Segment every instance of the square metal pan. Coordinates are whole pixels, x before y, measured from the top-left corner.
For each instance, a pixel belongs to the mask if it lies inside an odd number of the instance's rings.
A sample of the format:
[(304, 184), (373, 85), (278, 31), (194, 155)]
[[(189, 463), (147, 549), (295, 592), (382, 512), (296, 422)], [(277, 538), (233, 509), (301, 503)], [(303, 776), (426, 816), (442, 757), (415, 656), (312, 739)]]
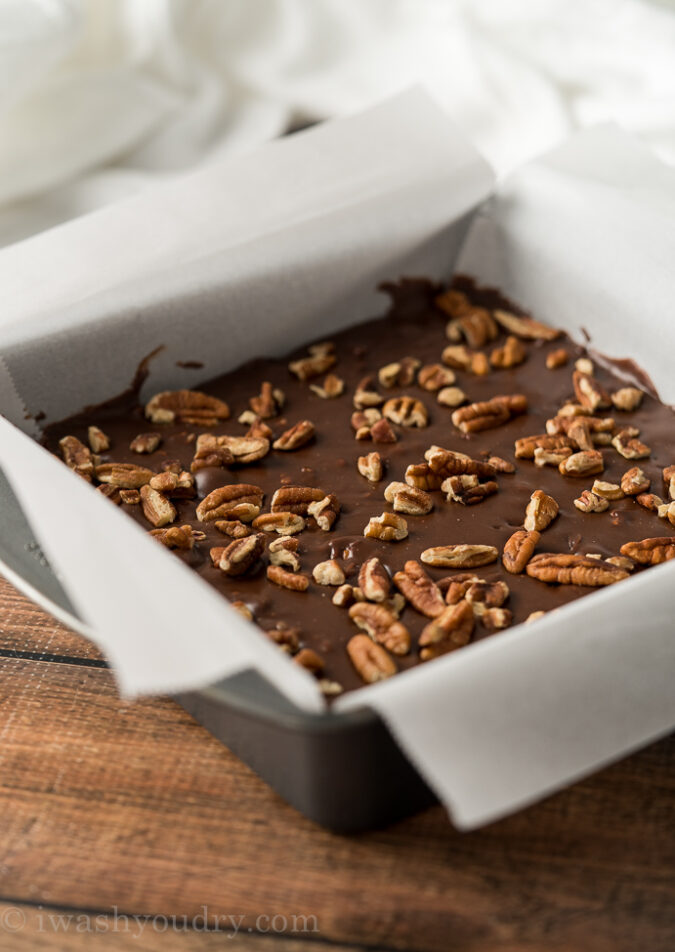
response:
[[(380, 716), (368, 707), (342, 714), (310, 714), (298, 708), (255, 671), (250, 670), (220, 681), (205, 689), (177, 695), (174, 699), (258, 774), (290, 804), (315, 822), (336, 832), (347, 833), (376, 828), (413, 813), (434, 802), (436, 798), (397, 745)], [(86, 629), (44, 556), (8, 482), (0, 468), (0, 572), (31, 599), (69, 627), (86, 635)]]

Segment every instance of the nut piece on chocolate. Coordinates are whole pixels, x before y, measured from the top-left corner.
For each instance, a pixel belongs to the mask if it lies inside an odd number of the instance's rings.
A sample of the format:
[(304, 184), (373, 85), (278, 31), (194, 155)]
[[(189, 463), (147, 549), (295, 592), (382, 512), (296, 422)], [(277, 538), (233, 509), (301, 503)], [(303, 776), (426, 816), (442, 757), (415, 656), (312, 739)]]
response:
[(150, 531), (151, 535), (168, 548), (172, 549), (191, 550), (197, 542), (201, 542), (205, 540), (205, 533), (194, 529), (188, 524), (180, 526), (173, 526), (166, 528), (154, 529)]
[(345, 583), (345, 577), (343, 569), (335, 559), (332, 559), (321, 562), (314, 566), (312, 573), (313, 578), (316, 583), (322, 585), (339, 586)]
[(155, 527), (162, 527), (174, 521), (177, 515), (176, 509), (170, 501), (164, 496), (148, 485), (143, 485), (140, 490), (142, 511), (147, 520)]
[(218, 563), (219, 568), (227, 575), (236, 577), (245, 574), (258, 560), (264, 551), (265, 539), (261, 533), (235, 540), (225, 547)]
[(302, 420), (284, 432), (272, 445), (274, 449), (284, 451), (290, 451), (298, 449), (304, 446), (312, 440), (315, 434), (315, 429), (313, 424), (308, 420)]
[(445, 601), (439, 588), (419, 563), (413, 560), (409, 560), (405, 563), (403, 571), (396, 572), (393, 577), (394, 584), (416, 610), (426, 616), (432, 618), (441, 614), (445, 608)]
[(552, 341), (561, 335), (561, 331), (550, 327), (529, 317), (520, 316), (501, 309), (494, 309), (493, 315), (496, 321), (508, 332), (524, 339)]
[(378, 482), (383, 478), (384, 470), (382, 459), (378, 452), (374, 451), (366, 455), (359, 457), (357, 461), (357, 466), (359, 473), (371, 482)]
[(378, 539), (382, 541), (399, 541), (406, 538), (408, 534), (407, 523), (405, 519), (393, 513), (384, 513), (377, 517), (371, 517), (363, 532), (364, 536)]
[(540, 539), (540, 533), (535, 530), (529, 530), (522, 529), (513, 533), (505, 544), (502, 556), (502, 562), (506, 570), (512, 574), (520, 574), (532, 556), (536, 546)]
[(335, 364), (334, 346), (330, 341), (310, 346), (308, 350), (309, 356), (289, 363), (288, 368), (300, 381), (307, 381), (328, 372)]
[(564, 348), (559, 348), (548, 353), (546, 359), (546, 369), (556, 369), (566, 365), (569, 361), (569, 356), (568, 351)]
[(349, 616), (356, 625), (367, 633), (372, 639), (380, 644), (393, 654), (401, 656), (409, 653), (411, 640), (408, 630), (385, 605), (368, 602), (358, 602), (349, 607)]
[(96, 467), (95, 474), (99, 482), (106, 483), (121, 489), (139, 489), (148, 483), (155, 474), (149, 469), (129, 463), (103, 463)]
[(241, 483), (218, 487), (208, 494), (198, 505), (196, 509), (196, 516), (200, 522), (210, 522), (220, 519), (227, 518), (229, 514), (239, 506), (245, 504), (257, 507), (259, 512), (263, 499), (263, 489), (254, 485)]
[(638, 408), (643, 400), (644, 392), (634, 387), (625, 387), (619, 389), (611, 394), (611, 400), (614, 406), (620, 411), (629, 412)]
[(628, 577), (628, 572), (616, 566), (585, 556), (574, 554), (541, 553), (532, 557), (526, 567), (527, 575), (551, 584), (567, 584), (587, 586), (607, 586)]
[(469, 642), (474, 628), (474, 613), (471, 605), (466, 601), (461, 601), (457, 604), (447, 606), (443, 612), (426, 625), (421, 634), (419, 640), (421, 661), (426, 661), (440, 656), (465, 645)]
[(633, 542), (629, 542), (621, 546), (620, 553), (630, 558), (641, 565), (651, 565), (658, 564), (675, 558), (675, 537), (670, 536), (666, 537), (655, 537)]
[(390, 590), (390, 577), (378, 557), (372, 557), (364, 562), (360, 569), (358, 579), (359, 587), (367, 600), (375, 602), (383, 602), (388, 598)]
[(310, 388), (315, 394), (323, 399), (333, 399), (341, 396), (345, 388), (345, 383), (343, 379), (334, 374), (328, 374), (324, 380), (323, 385), (315, 384), (310, 384)]
[(428, 514), (433, 508), (433, 500), (425, 491), (401, 482), (392, 482), (384, 489), (384, 497), (386, 501), (392, 504), (395, 511), (410, 515), (420, 516)]
[(527, 357), (527, 350), (516, 336), (508, 336), (504, 345), (493, 350), (490, 357), (490, 362), (493, 367), (500, 369), (508, 369), (523, 363)]
[(583, 372), (577, 369), (573, 374), (573, 385), (577, 401), (584, 407), (588, 408), (592, 412), (598, 409), (606, 408), (611, 406), (611, 400), (607, 392), (591, 374)]
[(471, 404), (454, 411), (452, 415), (452, 423), (465, 433), (471, 433), (500, 426), (505, 423), (514, 416), (524, 413), (527, 409), (527, 398), (521, 394), (514, 394), (494, 397), (490, 400)]
[(94, 473), (94, 465), (90, 449), (83, 444), (80, 440), (73, 436), (65, 436), (59, 442), (65, 464), (69, 468), (75, 472), (88, 482), (92, 482)]
[(402, 396), (387, 400), (382, 407), (382, 413), (385, 419), (393, 423), (408, 427), (426, 427), (428, 422), (428, 412), (422, 401), (409, 396)]
[(555, 499), (545, 493), (541, 490), (535, 490), (532, 494), (526, 509), (524, 524), (524, 528), (529, 532), (536, 531), (540, 532), (546, 529), (556, 517), (559, 511), (559, 507)]
[(303, 574), (290, 572), (277, 565), (268, 565), (266, 573), (267, 579), (280, 587), (299, 592), (306, 592), (309, 584), (309, 578)]
[(152, 397), (145, 407), (145, 416), (154, 423), (165, 424), (177, 422), (200, 426), (215, 426), (218, 422), (228, 419), (230, 415), (229, 407), (225, 402), (201, 392), (183, 389), (183, 390), (161, 392)]
[(604, 459), (600, 450), (588, 450), (572, 454), (559, 463), (559, 470), (563, 475), (580, 478), (600, 473), (604, 471)]
[(88, 427), (88, 439), (91, 450), (95, 453), (101, 453), (107, 451), (110, 447), (110, 438), (98, 427), (93, 425)]
[(250, 398), (249, 403), (252, 411), (258, 418), (263, 420), (273, 418), (279, 414), (285, 402), (285, 393), (280, 389), (274, 387), (272, 383), (268, 381), (264, 381), (261, 385), (261, 390), (259, 395)]
[(390, 677), (397, 673), (397, 666), (393, 659), (381, 645), (377, 644), (366, 634), (357, 634), (352, 637), (347, 644), (347, 653), (355, 669), (365, 683), (370, 684)]
[(498, 556), (498, 551), (494, 546), (486, 545), (457, 544), (432, 547), (423, 551), (421, 555), (422, 562), (437, 567), (451, 568), (476, 567), (489, 564), (497, 560)]
[(154, 452), (160, 445), (162, 441), (162, 436), (158, 433), (145, 433), (137, 435), (130, 443), (130, 449), (134, 452), (141, 454), (149, 454)]

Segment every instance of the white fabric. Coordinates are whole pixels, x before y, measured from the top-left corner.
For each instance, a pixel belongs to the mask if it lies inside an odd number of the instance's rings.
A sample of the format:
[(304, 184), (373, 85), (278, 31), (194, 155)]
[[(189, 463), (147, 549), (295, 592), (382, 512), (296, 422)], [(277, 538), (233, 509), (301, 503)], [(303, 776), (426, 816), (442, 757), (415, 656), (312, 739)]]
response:
[(610, 118), (642, 137), (668, 159), (675, 162), (675, 19), (672, 1), (618, 0), (359, 0), (0, 0), (0, 245), (12, 242), (235, 150), (250, 147), (286, 130), (292, 124), (357, 110), (416, 81), (423, 81), (500, 173), (560, 140), (574, 127)]

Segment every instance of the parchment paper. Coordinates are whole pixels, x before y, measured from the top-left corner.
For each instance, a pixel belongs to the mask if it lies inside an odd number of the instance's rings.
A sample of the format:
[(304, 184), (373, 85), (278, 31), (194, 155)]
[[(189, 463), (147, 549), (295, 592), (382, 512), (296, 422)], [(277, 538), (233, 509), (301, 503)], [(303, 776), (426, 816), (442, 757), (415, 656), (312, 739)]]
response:
[[(647, 367), (667, 398), (673, 391), (664, 350), (673, 348), (675, 329), (667, 314), (675, 283), (664, 263), (673, 259), (673, 176), (623, 136), (608, 129), (582, 136), (514, 176), (476, 217), (472, 215), (493, 184), (487, 166), (422, 92), (413, 91), (363, 115), (304, 133), (85, 218), (0, 253), (4, 305), (0, 319), (0, 409), (28, 433), (22, 404), (52, 420), (110, 396), (128, 384), (140, 356), (164, 343), (145, 393), (168, 386), (192, 386), (257, 354), (282, 354), (309, 338), (359, 322), (381, 307), (372, 290), (382, 278), (417, 273), (448, 278), (473, 216), (472, 231), (461, 252), (461, 268), (498, 283), (546, 321), (596, 334), (600, 349), (634, 357)], [(337, 709), (373, 704), (462, 828), (478, 825), (518, 807), (665, 732), (675, 724), (675, 695), (671, 688), (675, 646), (670, 620), (675, 607), (674, 566), (667, 565), (565, 607), (531, 628), (521, 627), (337, 700)], [(132, 695), (194, 688), (246, 667), (256, 667), (303, 708), (316, 711), (324, 705), (312, 679), (280, 654), (221, 597), (15, 427), (0, 419), (0, 462), (75, 606), (112, 662), (122, 690)], [(176, 370), (175, 360), (202, 361), (200, 370)]]

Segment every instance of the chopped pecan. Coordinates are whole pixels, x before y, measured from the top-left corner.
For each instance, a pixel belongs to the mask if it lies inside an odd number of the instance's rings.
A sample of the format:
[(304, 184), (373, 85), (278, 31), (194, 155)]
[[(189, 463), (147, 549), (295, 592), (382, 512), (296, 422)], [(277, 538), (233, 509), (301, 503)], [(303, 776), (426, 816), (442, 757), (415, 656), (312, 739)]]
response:
[(340, 510), (340, 504), (337, 498), (334, 494), (327, 494), (320, 500), (311, 502), (308, 507), (308, 514), (314, 518), (319, 528), (323, 531), (330, 531), (333, 527), (338, 517)]
[(515, 466), (509, 461), (497, 456), (490, 456), (488, 459), (488, 465), (492, 467), (497, 473), (508, 474), (515, 474)]
[(190, 550), (194, 547), (195, 543), (204, 541), (206, 537), (204, 533), (198, 530), (194, 530), (189, 524), (179, 526), (172, 526), (168, 528), (162, 528), (151, 530), (150, 534), (164, 545), (171, 549), (177, 549)]
[(431, 660), (462, 646), (466, 645), (470, 640), (475, 624), (472, 606), (466, 600), (453, 605), (446, 606), (440, 614), (425, 626), (419, 638), (420, 652), (421, 661)]
[(636, 496), (636, 502), (649, 511), (658, 511), (659, 507), (663, 504), (663, 500), (657, 495), (653, 493), (648, 493), (641, 493)]
[(242, 601), (238, 600), (231, 602), (231, 606), (244, 618), (249, 621), (253, 621), (254, 619), (253, 613), (247, 604)]
[(88, 440), (91, 450), (95, 453), (101, 453), (107, 451), (110, 447), (110, 438), (98, 427), (93, 425), (88, 427)]
[(591, 374), (576, 369), (573, 374), (573, 384), (576, 398), (579, 403), (593, 411), (611, 406), (611, 400), (607, 392)]
[(569, 356), (568, 351), (564, 348), (558, 348), (548, 353), (546, 359), (546, 369), (557, 369), (567, 364), (569, 360)]
[(623, 429), (616, 434), (611, 441), (615, 449), (626, 459), (637, 459), (649, 457), (651, 453), (650, 448), (636, 438), (639, 434), (639, 430), (634, 427), (628, 427)]
[(336, 358), (333, 352), (334, 348), (331, 343), (327, 342), (322, 344), (317, 344), (308, 348), (309, 356), (290, 362), (288, 366), (290, 371), (301, 381), (307, 381), (327, 372), (336, 364)]
[(599, 480), (594, 480), (592, 491), (595, 495), (600, 496), (608, 500), (617, 500), (624, 497), (624, 491), (620, 485)]
[(162, 441), (162, 437), (158, 432), (138, 434), (130, 443), (130, 450), (139, 454), (149, 454), (154, 452), (160, 445)]
[[(245, 436), (249, 438), (263, 439), (269, 442), (273, 439), (273, 432), (269, 426), (262, 420), (256, 417), (251, 423)], [(246, 460), (248, 463), (250, 460)]]
[(418, 384), (425, 390), (431, 392), (435, 392), (452, 385), (455, 381), (455, 375), (453, 371), (439, 363), (426, 365), (419, 370), (418, 377)]
[(148, 483), (155, 474), (149, 469), (134, 464), (116, 463), (104, 463), (96, 466), (96, 478), (101, 482), (125, 489), (139, 489)]
[(409, 485), (427, 491), (439, 490), (443, 481), (443, 476), (432, 471), (427, 461), (419, 464), (410, 464), (407, 468), (405, 474), (405, 482)]
[(552, 341), (561, 335), (561, 331), (550, 327), (529, 317), (521, 316), (501, 309), (497, 309), (492, 312), (495, 320), (508, 332), (524, 339)]
[(527, 356), (527, 351), (521, 342), (517, 337), (510, 335), (507, 338), (503, 346), (494, 349), (491, 354), (490, 361), (493, 367), (501, 369), (507, 369), (518, 365), (524, 362)]
[(489, 462), (473, 459), (465, 454), (459, 453), (441, 447), (433, 446), (425, 454), (430, 470), (443, 479), (453, 476), (470, 475), (475, 475), (482, 479), (488, 479), (496, 474), (495, 467)]
[(323, 385), (311, 384), (310, 388), (315, 394), (323, 399), (331, 399), (339, 397), (344, 391), (345, 387), (345, 383), (343, 379), (334, 374), (328, 374), (324, 380)]
[(468, 399), (465, 393), (461, 388), (454, 386), (449, 386), (441, 389), (437, 395), (437, 401), (440, 405), (454, 409), (461, 406)]
[(466, 294), (454, 288), (450, 288), (436, 296), (434, 300), (435, 305), (451, 317), (457, 317), (471, 310), (472, 306)]
[(575, 477), (583, 477), (603, 472), (604, 468), (604, 459), (600, 450), (590, 450), (577, 452), (568, 457), (559, 464), (559, 471), (564, 475)]
[(230, 412), (228, 405), (223, 401), (198, 391), (183, 389), (175, 391), (164, 391), (154, 395), (145, 406), (145, 416), (154, 423), (163, 424), (178, 422), (199, 426), (214, 426), (219, 422), (229, 418)]
[(526, 508), (524, 524), (524, 529), (529, 532), (536, 531), (540, 532), (546, 529), (556, 517), (559, 511), (559, 507), (555, 499), (545, 493), (541, 490), (534, 490)]
[(531, 459), (535, 457), (535, 453), (538, 448), (544, 450), (548, 453), (556, 453), (567, 448), (574, 449), (575, 447), (573, 442), (570, 438), (563, 434), (554, 435), (544, 434), (535, 435), (520, 438), (515, 441), (514, 450), (516, 458)]
[(373, 557), (366, 560), (361, 566), (358, 579), (359, 586), (364, 596), (368, 601), (377, 602), (383, 602), (388, 598), (390, 590), (390, 577), (378, 557)]
[(598, 512), (603, 512), (609, 508), (609, 500), (589, 490), (584, 490), (578, 498), (574, 499), (574, 504), (576, 508), (583, 512), (589, 513)]
[[(469, 306), (462, 314), (457, 316), (456, 321), (460, 331), (471, 348), (480, 348), (497, 338), (499, 331), (494, 319), (486, 308), (473, 306)], [(453, 331), (446, 329), (448, 336), (452, 339), (454, 335)]]
[(105, 485), (102, 487), (98, 487), (118, 492), (121, 503), (128, 505), (138, 505), (140, 502), (140, 492), (136, 489), (118, 489), (115, 487)]
[(605, 560), (607, 563), (630, 572), (635, 569), (635, 562), (629, 557), (619, 555), (621, 556), (614, 556), (610, 557)]
[(371, 538), (376, 538), (382, 541), (399, 541), (407, 537), (408, 533), (407, 524), (406, 520), (397, 514), (385, 512), (377, 517), (371, 517), (363, 532), (364, 536)]
[(611, 400), (614, 406), (620, 411), (629, 412), (637, 409), (640, 405), (644, 395), (642, 391), (635, 387), (630, 386), (619, 389), (611, 394)]
[(371, 482), (379, 482), (383, 477), (383, 464), (381, 456), (376, 450), (364, 456), (359, 457), (357, 461), (358, 472)]
[(416, 610), (426, 616), (432, 618), (441, 614), (445, 607), (443, 596), (439, 588), (419, 563), (413, 560), (407, 560), (402, 571), (396, 572), (393, 577), (394, 584)]
[(512, 574), (521, 574), (533, 554), (541, 534), (535, 530), (528, 531), (523, 529), (513, 533), (505, 544), (502, 556), (502, 562), (506, 570)]
[(446, 604), (451, 605), (457, 604), (464, 599), (469, 588), (473, 583), (482, 581), (479, 577), (470, 573), (458, 573), (453, 576), (447, 577), (438, 581), (438, 586), (445, 595), (445, 600)]
[(265, 634), (286, 653), (293, 655), (298, 651), (300, 638), (300, 629), (288, 627), (282, 624), (280, 626), (270, 630), (266, 630)]
[(526, 573), (532, 577), (548, 583), (569, 584), (587, 586), (603, 586), (611, 584), (627, 577), (628, 573), (620, 568), (586, 556), (575, 554), (542, 553), (532, 557), (526, 567)]
[(194, 482), (194, 476), (186, 471), (177, 472), (165, 471), (155, 475), (150, 479), (149, 484), (152, 488), (172, 498), (190, 498), (194, 496), (196, 492)]
[(317, 675), (322, 673), (325, 665), (323, 660), (317, 652), (309, 648), (303, 648), (294, 656), (293, 661), (301, 666), (311, 673)]
[(392, 443), (397, 442), (397, 437), (388, 420), (384, 419), (380, 419), (375, 422), (370, 429), (369, 435), (373, 442), (378, 443)]
[(490, 400), (471, 404), (457, 409), (452, 413), (452, 423), (465, 433), (470, 433), (500, 426), (516, 415), (523, 413), (527, 410), (527, 398), (521, 394), (516, 394), (495, 397)]
[(261, 419), (269, 419), (278, 415), (283, 407), (285, 400), (285, 393), (280, 389), (274, 387), (272, 383), (268, 381), (264, 381), (261, 385), (260, 395), (250, 398), (249, 403), (252, 411)]
[(320, 678), (318, 684), (323, 695), (327, 697), (333, 697), (342, 693), (344, 689), (342, 685), (337, 681), (326, 678)]
[(258, 560), (264, 551), (265, 537), (259, 533), (244, 538), (233, 540), (224, 550), (218, 563), (218, 567), (228, 576), (236, 577), (245, 574)]
[(334, 559), (330, 559), (316, 564), (311, 572), (316, 584), (325, 585), (339, 586), (345, 583), (345, 575), (343, 570), (339, 563)]
[(489, 564), (497, 560), (498, 552), (494, 546), (475, 544), (452, 544), (441, 546), (432, 547), (423, 551), (421, 555), (422, 562), (434, 566), (448, 568), (471, 568)]
[(279, 565), (268, 565), (266, 572), (267, 579), (280, 587), (299, 592), (305, 592), (309, 584), (309, 578), (305, 575), (287, 571)]
[(545, 616), (547, 612), (542, 610), (538, 610), (530, 613), (525, 620), (523, 624), (530, 624), (536, 621)]
[(406, 655), (410, 649), (410, 635), (407, 628), (398, 620), (390, 610), (383, 605), (370, 602), (358, 602), (349, 607), (349, 615), (358, 627), (365, 631), (373, 640), (382, 645), (395, 655)]
[(512, 622), (512, 614), (509, 609), (495, 607), (488, 608), (480, 615), (481, 621), (485, 628), (491, 631), (501, 630), (509, 626)]
[(427, 515), (433, 508), (433, 501), (427, 493), (420, 489), (402, 482), (392, 482), (384, 489), (384, 497), (386, 501), (392, 504), (395, 511), (411, 515)]
[[(258, 486), (240, 483), (218, 487), (208, 494), (197, 506), (196, 513), (198, 520), (202, 522), (210, 522), (228, 517), (239, 505), (248, 504), (260, 508), (263, 500), (263, 490)], [(239, 514), (232, 518), (242, 518)]]
[[(233, 539), (238, 539), (251, 535), (252, 531), (251, 527), (247, 525), (239, 519), (223, 520), (214, 521), (214, 527), (219, 531)], [(253, 509), (257, 512), (257, 507), (250, 507)]]
[(227, 546), (216, 546), (210, 548), (209, 553), (213, 566), (218, 567), (221, 558)]
[(441, 488), (447, 495), (447, 501), (453, 501), (465, 505), (473, 505), (481, 502), (488, 497), (498, 491), (498, 485), (494, 480), (480, 483), (477, 475), (461, 475), (448, 477), (442, 484)]
[(375, 388), (373, 375), (364, 377), (357, 385), (353, 398), (353, 404), (356, 409), (365, 410), (378, 407), (384, 402), (384, 398)]
[(594, 365), (592, 360), (587, 357), (580, 357), (575, 362), (575, 369), (582, 373), (592, 376), (594, 372)]
[(158, 528), (162, 527), (174, 521), (177, 515), (177, 511), (173, 505), (168, 499), (148, 485), (143, 485), (140, 490), (142, 511), (147, 520), (154, 526)]
[(472, 353), (470, 363), (468, 368), (471, 373), (475, 375), (487, 375), (490, 371), (490, 364), (485, 354), (481, 352)]
[(421, 362), (416, 358), (410, 357), (406, 357), (398, 361), (391, 363), (381, 368), (378, 373), (378, 379), (380, 384), (385, 388), (389, 389), (395, 386), (410, 386), (415, 380), (415, 376), (417, 369), (421, 366)]
[(667, 519), (670, 523), (670, 524), (675, 526), (675, 502), (669, 502), (658, 506), (657, 513), (660, 518)]
[(475, 579), (467, 585), (465, 598), (472, 606), (475, 614), (479, 616), (483, 615), (487, 609), (500, 608), (509, 597), (510, 593), (508, 585), (501, 580), (491, 582), (480, 579)]
[(337, 588), (332, 598), (332, 603), (339, 607), (347, 607), (355, 601), (354, 588), (351, 584), (343, 584)]
[(300, 515), (307, 516), (310, 504), (324, 499), (326, 495), (321, 489), (309, 487), (291, 485), (281, 487), (274, 492), (270, 505), (271, 512), (290, 512)]
[(293, 535), (302, 531), (305, 527), (305, 519), (301, 516), (292, 512), (277, 511), (273, 513), (267, 513), (259, 515), (253, 520), (253, 528), (261, 530), (264, 532), (276, 532), (280, 535)]
[(572, 454), (573, 450), (569, 447), (564, 447), (554, 450), (547, 450), (542, 447), (536, 447), (534, 451), (534, 462), (537, 467), (543, 467), (548, 465), (557, 467), (568, 457)]
[(267, 455), (270, 447), (269, 439), (262, 436), (237, 436), (202, 434), (197, 437), (195, 448), (195, 455), (191, 464), (191, 471), (195, 473), (204, 468), (209, 467), (228, 466), (236, 464), (243, 465), (255, 462)]
[(421, 401), (409, 396), (402, 396), (387, 400), (382, 409), (383, 416), (391, 422), (397, 424), (408, 427), (426, 427), (428, 423), (428, 413), (426, 407)]
[(347, 644), (346, 649), (353, 666), (364, 682), (370, 684), (391, 677), (397, 673), (397, 667), (395, 662), (382, 646), (374, 642), (367, 634), (357, 634), (352, 637)]
[(588, 418), (579, 417), (570, 420), (570, 424), (566, 432), (569, 437), (576, 445), (579, 450), (590, 451), (594, 450), (594, 445)]
[(466, 346), (462, 344), (453, 344), (444, 348), (441, 357), (443, 364), (453, 369), (469, 370), (472, 362), (472, 354)]
[[(59, 440), (59, 444), (66, 466), (72, 470), (88, 482), (92, 482), (94, 471), (94, 464), (90, 449), (83, 444), (80, 440), (73, 436), (68, 435)], [(97, 468), (97, 479), (98, 477), (98, 470), (105, 466), (117, 465), (115, 464), (103, 464)], [(110, 480), (100, 480), (108, 482)]]
[(288, 536), (281, 536), (269, 542), (268, 551), (270, 564), (284, 567), (294, 572), (299, 571), (300, 567), (300, 560), (297, 554), (298, 544), (298, 539)]
[(315, 426), (308, 420), (302, 420), (287, 430), (272, 444), (274, 449), (284, 451), (290, 451), (298, 449), (306, 445), (315, 436)]
[(643, 565), (653, 565), (675, 558), (675, 537), (670, 536), (666, 537), (656, 537), (634, 542), (629, 542), (621, 546), (620, 551), (622, 555), (626, 556)]
[[(585, 448), (580, 445), (580, 440), (587, 444), (590, 439), (594, 445), (608, 445), (615, 429), (615, 420), (611, 417), (602, 418), (593, 416), (590, 412), (584, 414), (569, 412), (563, 414), (562, 409), (556, 416), (547, 420), (546, 425), (547, 433), (552, 436), (560, 434), (567, 434), (579, 448)], [(567, 405), (572, 408), (576, 405)]]

